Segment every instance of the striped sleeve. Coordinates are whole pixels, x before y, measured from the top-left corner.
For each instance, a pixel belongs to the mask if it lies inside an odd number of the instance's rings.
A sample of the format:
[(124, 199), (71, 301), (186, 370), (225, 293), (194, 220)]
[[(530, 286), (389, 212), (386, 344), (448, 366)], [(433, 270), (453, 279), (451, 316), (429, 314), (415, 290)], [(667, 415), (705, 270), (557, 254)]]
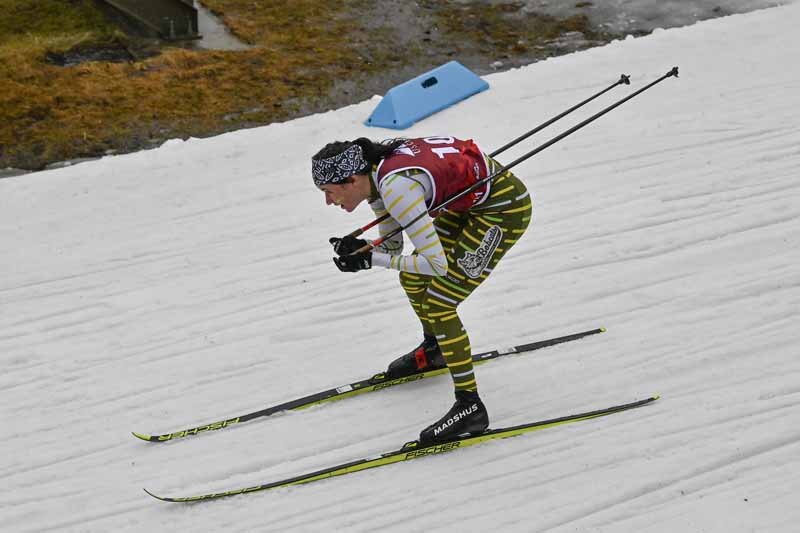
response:
[[(442, 244), (434, 227), (432, 218), (428, 215), (425, 200), (424, 187), (416, 180), (402, 174), (394, 174), (384, 178), (378, 191), (386, 210), (391, 216), (393, 227), (402, 226), (414, 246), (414, 253), (409, 255), (392, 255), (378, 251), (373, 253), (373, 265), (406, 272), (435, 276), (445, 276), (448, 270), (447, 259)], [(419, 216), (417, 222), (410, 223)]]
[[(384, 253), (390, 255), (396, 255), (401, 254), (404, 246), (403, 234), (401, 232), (396, 235), (384, 241), (378, 246), (373, 249), (377, 252)], [(400, 227), (391, 216), (379, 224), (379, 234), (382, 236), (386, 235)], [(383, 200), (379, 198), (378, 200), (374, 201), (369, 204), (377, 218), (384, 216), (387, 212)]]

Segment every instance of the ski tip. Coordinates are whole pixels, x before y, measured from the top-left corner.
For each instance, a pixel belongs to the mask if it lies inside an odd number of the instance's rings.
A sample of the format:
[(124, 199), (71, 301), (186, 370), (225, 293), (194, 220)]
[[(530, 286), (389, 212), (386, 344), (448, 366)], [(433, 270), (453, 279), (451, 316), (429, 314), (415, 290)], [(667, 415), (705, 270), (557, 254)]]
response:
[(143, 488), (143, 491), (153, 498), (163, 501), (168, 501), (168, 500), (153, 493), (148, 490), (149, 489)]
[(606, 327), (600, 327), (599, 330), (602, 334), (603, 333), (607, 332), (607, 331)]
[(652, 396), (653, 401), (659, 400), (662, 397), (658, 394), (656, 394)]
[(151, 436), (135, 432), (132, 432), (132, 435), (142, 440), (150, 442), (149, 441), (151, 440)]

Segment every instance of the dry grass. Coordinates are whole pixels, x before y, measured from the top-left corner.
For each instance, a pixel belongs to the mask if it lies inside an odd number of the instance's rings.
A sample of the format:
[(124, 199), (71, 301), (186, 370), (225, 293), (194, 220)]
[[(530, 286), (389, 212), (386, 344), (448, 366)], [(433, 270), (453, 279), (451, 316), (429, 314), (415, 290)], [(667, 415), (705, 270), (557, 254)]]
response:
[[(292, 100), (324, 92), (338, 76), (345, 76), (358, 66), (358, 57), (347, 45), (346, 8), (358, 6), (358, 2), (345, 2), (334, 12), (325, 2), (294, 0), (290, 17), (283, 1), (253, 3), (239, 0), (208, 0), (209, 7), (226, 12), (226, 19), (233, 29), (257, 48), (240, 52), (194, 51), (179, 48), (165, 49), (160, 56), (134, 63), (88, 63), (66, 68), (46, 63), (45, 54), (124, 39), (106, 25), (86, 1), (0, 0), (0, 7), (17, 6), (9, 12), (19, 20), (0, 25), (0, 125), (0, 169), (7, 166), (35, 169), (56, 160), (100, 154), (107, 150), (127, 150), (146, 146), (149, 140), (175, 136), (199, 136), (284, 119), (293, 114)], [(328, 28), (313, 35), (308, 27)], [(26, 24), (35, 22), (27, 33), (22, 31)], [(53, 20), (66, 22), (62, 27)]]

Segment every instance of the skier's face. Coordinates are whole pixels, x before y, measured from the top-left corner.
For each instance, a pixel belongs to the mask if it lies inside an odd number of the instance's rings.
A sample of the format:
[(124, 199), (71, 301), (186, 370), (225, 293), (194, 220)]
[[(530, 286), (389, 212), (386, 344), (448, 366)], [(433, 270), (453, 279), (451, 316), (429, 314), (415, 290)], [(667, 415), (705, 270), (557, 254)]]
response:
[(353, 176), (350, 181), (342, 184), (329, 184), (323, 185), (319, 188), (325, 193), (325, 200), (327, 205), (337, 205), (348, 212), (352, 212), (367, 196), (362, 192), (363, 187), (360, 187), (360, 181)]

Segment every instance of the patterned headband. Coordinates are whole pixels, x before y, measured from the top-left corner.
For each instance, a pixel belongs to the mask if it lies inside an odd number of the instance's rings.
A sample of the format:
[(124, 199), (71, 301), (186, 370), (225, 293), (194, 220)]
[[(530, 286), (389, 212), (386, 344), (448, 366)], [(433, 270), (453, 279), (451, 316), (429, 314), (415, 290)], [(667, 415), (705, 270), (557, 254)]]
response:
[(318, 187), (327, 184), (339, 184), (343, 182), (352, 175), (362, 171), (369, 166), (364, 158), (362, 146), (354, 144), (341, 153), (324, 159), (312, 159), (312, 173), (315, 184)]

